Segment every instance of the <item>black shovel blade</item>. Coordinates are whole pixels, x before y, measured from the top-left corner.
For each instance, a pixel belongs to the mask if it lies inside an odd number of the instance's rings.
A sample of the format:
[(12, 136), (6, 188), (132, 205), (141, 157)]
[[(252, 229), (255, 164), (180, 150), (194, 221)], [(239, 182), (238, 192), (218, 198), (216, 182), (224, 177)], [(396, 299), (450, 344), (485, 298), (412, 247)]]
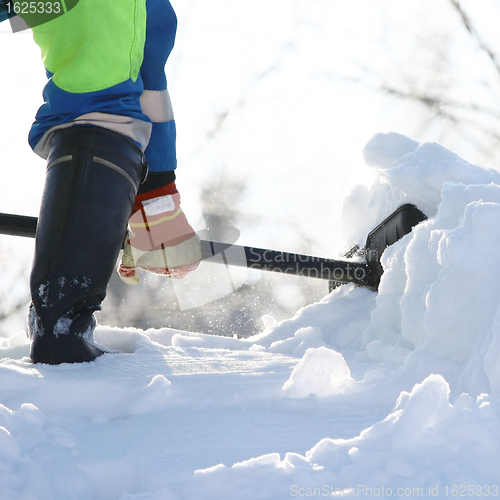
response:
[[(349, 258), (355, 256), (364, 256), (368, 265), (368, 280), (372, 289), (377, 289), (383, 272), (383, 268), (380, 262), (382, 255), (387, 248), (395, 243), (411, 231), (414, 226), (427, 219), (426, 215), (421, 212), (414, 204), (405, 204), (397, 209), (368, 234), (365, 246), (362, 250), (356, 249), (351, 249), (345, 256)], [(335, 281), (330, 281), (330, 291), (343, 284)]]
[(381, 256), (387, 247), (391, 246), (407, 234), (411, 232), (412, 228), (428, 218), (414, 205), (410, 204), (405, 204), (397, 209), (374, 229), (368, 235), (365, 247), (361, 253), (365, 255), (368, 263), (380, 263)]

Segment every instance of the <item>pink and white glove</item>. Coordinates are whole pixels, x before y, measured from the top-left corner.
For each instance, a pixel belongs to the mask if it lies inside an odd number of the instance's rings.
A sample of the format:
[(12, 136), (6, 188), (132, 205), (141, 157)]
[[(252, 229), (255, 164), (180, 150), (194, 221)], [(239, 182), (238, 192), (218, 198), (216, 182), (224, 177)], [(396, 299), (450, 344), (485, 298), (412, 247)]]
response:
[(198, 268), (202, 257), (201, 252), (200, 240), (188, 222), (180, 206), (180, 197), (174, 181), (165, 186), (137, 195), (132, 216), (129, 221), (129, 232), (125, 242), (122, 259), (118, 271), (121, 278), (126, 284), (139, 284), (140, 278), (137, 269), (174, 278), (183, 278)]

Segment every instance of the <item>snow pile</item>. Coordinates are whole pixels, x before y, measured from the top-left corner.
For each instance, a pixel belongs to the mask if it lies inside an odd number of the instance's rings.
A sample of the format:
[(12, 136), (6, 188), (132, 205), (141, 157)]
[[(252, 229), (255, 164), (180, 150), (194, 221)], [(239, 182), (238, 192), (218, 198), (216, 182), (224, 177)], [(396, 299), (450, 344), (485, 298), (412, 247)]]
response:
[(97, 341), (122, 352), (83, 365), (33, 366), (25, 359), (30, 349), (22, 333), (0, 342), (0, 498), (161, 500), (180, 499), (281, 499), (297, 497), (389, 496), (429, 498), (439, 496), (499, 496), (500, 476), (500, 255), (500, 173), (470, 164), (436, 143), (422, 144), (394, 133), (376, 135), (364, 149), (365, 160), (379, 175), (371, 187), (355, 187), (345, 201), (342, 217), (346, 246), (363, 242), (368, 232), (402, 203), (415, 203), (429, 218), (383, 254), (384, 273), (378, 293), (346, 285), (282, 323), (264, 317), (265, 330), (254, 338), (242, 340), (169, 330), (97, 329)]
[[(421, 370), (421, 376), (433, 372), (444, 374), (455, 394), (465, 391), (476, 397), (483, 392), (498, 396), (498, 375), (492, 367), (491, 359), (497, 354), (498, 330), (495, 326), (500, 302), (500, 254), (496, 251), (500, 243), (500, 173), (484, 169), (469, 164), (437, 144), (423, 144), (397, 161), (391, 169), (377, 169), (381, 177), (389, 183), (391, 191), (395, 189), (405, 193), (404, 198), (424, 208), (430, 220), (418, 226), (414, 232), (384, 255), (385, 272), (372, 316), (369, 331), (374, 341), (390, 348), (397, 346), (410, 350), (404, 360), (403, 372)], [(387, 140), (398, 141), (399, 137), (392, 134), (381, 138), (377, 136), (368, 144), (367, 149)]]

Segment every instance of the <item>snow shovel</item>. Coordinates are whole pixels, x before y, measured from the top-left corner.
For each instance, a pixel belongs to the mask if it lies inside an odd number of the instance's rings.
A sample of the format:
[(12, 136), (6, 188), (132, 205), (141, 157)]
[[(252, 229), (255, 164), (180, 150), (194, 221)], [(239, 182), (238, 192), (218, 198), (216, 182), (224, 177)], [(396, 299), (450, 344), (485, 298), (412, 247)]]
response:
[[(218, 261), (227, 265), (236, 266), (327, 280), (329, 281), (331, 290), (343, 284), (351, 283), (377, 291), (383, 271), (380, 259), (385, 249), (396, 242), (411, 231), (414, 226), (427, 218), (415, 205), (405, 204), (397, 209), (369, 233), (364, 248), (354, 247), (345, 254), (346, 259), (358, 258), (356, 260), (337, 260), (259, 248), (242, 246), (204, 239), (200, 239), (203, 259), (209, 259), (220, 254), (224, 257)], [(36, 233), (37, 218), (33, 217), (0, 213), (0, 234), (28, 237), (35, 237)], [(364, 261), (359, 262), (360, 256)]]

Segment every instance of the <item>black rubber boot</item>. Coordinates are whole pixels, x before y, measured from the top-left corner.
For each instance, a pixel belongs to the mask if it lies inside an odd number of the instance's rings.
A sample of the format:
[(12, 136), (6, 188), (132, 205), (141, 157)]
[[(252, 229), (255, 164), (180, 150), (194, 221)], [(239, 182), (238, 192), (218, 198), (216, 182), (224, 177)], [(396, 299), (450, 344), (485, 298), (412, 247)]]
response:
[(52, 140), (45, 185), (38, 223), (34, 259), (30, 282), (32, 299), (29, 314), (29, 333), (32, 339), (31, 360), (35, 363), (55, 364), (91, 361), (105, 352), (93, 342), (93, 333), (96, 324), (93, 312), (100, 309), (106, 294), (106, 287), (115, 268), (118, 255), (125, 236), (138, 187), (147, 172), (144, 156), (140, 148), (121, 134), (95, 126), (75, 126), (57, 132)]

